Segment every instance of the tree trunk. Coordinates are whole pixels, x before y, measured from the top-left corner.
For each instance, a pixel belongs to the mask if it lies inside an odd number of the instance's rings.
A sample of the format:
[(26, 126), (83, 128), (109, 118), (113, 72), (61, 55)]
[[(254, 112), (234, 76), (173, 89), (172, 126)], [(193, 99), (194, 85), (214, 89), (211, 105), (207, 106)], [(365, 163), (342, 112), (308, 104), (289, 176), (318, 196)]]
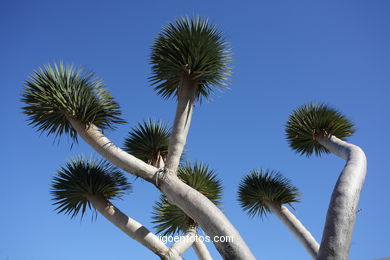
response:
[(303, 245), (307, 251), (312, 257), (313, 259), (317, 259), (319, 248), (319, 244), (312, 235), (296, 217), (284, 206), (274, 202), (269, 202), (265, 202), (270, 209), (288, 228), (293, 234)]
[(193, 110), (195, 100), (198, 86), (192, 82), (188, 79), (183, 78), (180, 84), (178, 91), (178, 100), (174, 123), (172, 131), (169, 142), (168, 153), (166, 163), (166, 168), (176, 173), (185, 144), (189, 129), (191, 121)]
[(333, 191), (327, 214), (326, 221), (320, 246), (318, 259), (335, 260), (348, 260), (351, 239), (356, 217), (356, 213), (361, 190), (364, 183), (366, 172), (366, 157), (362, 149), (355, 145), (345, 142), (334, 136), (319, 137), (317, 141), (332, 153), (346, 160), (346, 164), (339, 177)]
[[(240, 259), (250, 260), (255, 258), (239, 233), (218, 207), (202, 194), (196, 190), (184, 183), (175, 175), (171, 173), (167, 173), (165, 177), (160, 182), (160, 189), (166, 196), (169, 202), (177, 206), (184, 211), (187, 216), (188, 216), (201, 226), (202, 230), (210, 236), (217, 249), (223, 258), (231, 260)], [(231, 240), (224, 242), (215, 242), (214, 237), (224, 236), (232, 238)]]
[(198, 260), (213, 260), (213, 259), (208, 250), (206, 246), (198, 237), (196, 241), (194, 242), (193, 246), (192, 246), (198, 258)]
[(156, 180), (159, 180), (158, 188), (164, 193), (169, 201), (180, 208), (197, 223), (198, 223), (205, 232), (212, 238), (215, 236), (224, 236), (233, 238), (229, 241), (225, 242), (214, 243), (220, 254), (226, 259), (244, 259), (246, 260), (255, 259), (250, 250), (238, 232), (218, 207), (203, 195), (180, 180), (175, 174), (167, 173), (160, 178), (157, 173), (158, 169), (127, 153), (115, 145), (106, 137), (101, 132), (96, 126), (92, 125), (87, 126), (69, 117), (69, 121), (80, 136), (100, 154), (112, 163), (127, 172), (142, 178), (156, 185)]
[(169, 251), (171, 250), (151, 232), (145, 227), (141, 224), (127, 216), (118, 209), (107, 200), (101, 196), (88, 196), (87, 198), (92, 205), (97, 210), (108, 220), (120, 229), (130, 237), (137, 241), (153, 252), (157, 255), (162, 259), (178, 260), (182, 259), (179, 255), (174, 253)]

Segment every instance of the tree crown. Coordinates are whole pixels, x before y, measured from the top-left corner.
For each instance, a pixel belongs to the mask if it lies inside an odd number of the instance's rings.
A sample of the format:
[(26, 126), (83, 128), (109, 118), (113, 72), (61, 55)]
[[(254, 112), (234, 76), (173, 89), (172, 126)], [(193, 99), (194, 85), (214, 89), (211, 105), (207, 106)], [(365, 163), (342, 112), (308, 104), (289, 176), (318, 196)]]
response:
[(71, 216), (71, 219), (81, 213), (81, 218), (85, 213), (87, 208), (91, 209), (91, 205), (87, 198), (90, 195), (98, 195), (103, 197), (108, 200), (121, 198), (125, 193), (130, 191), (131, 187), (126, 178), (120, 171), (105, 160), (84, 159), (81, 155), (68, 161), (64, 167), (62, 167), (57, 171), (57, 175), (53, 179), (51, 185), (51, 193), (53, 197), (54, 204), (58, 213), (63, 213)]
[(336, 110), (327, 105), (310, 103), (311, 104), (302, 105), (292, 112), (287, 121), (285, 129), (287, 139), (291, 148), (302, 155), (303, 154), (309, 156), (313, 154), (313, 151), (316, 155), (320, 155), (323, 153), (329, 153), (327, 149), (318, 142), (318, 136), (328, 136), (332, 135), (344, 140), (355, 132), (353, 123), (342, 114)]
[(250, 216), (258, 216), (262, 217), (269, 213), (270, 209), (267, 205), (266, 201), (275, 202), (279, 204), (289, 204), (300, 201), (298, 189), (291, 184), (290, 180), (284, 177), (278, 171), (262, 170), (252, 170), (249, 174), (245, 175), (239, 185), (238, 195), (238, 199), (241, 206)]
[(125, 140), (124, 145), (124, 150), (147, 163), (151, 164), (158, 167), (155, 163), (161, 158), (164, 162), (168, 153), (168, 148), (170, 135), (170, 131), (167, 125), (162, 123), (161, 121), (155, 121), (151, 119), (143, 122), (134, 127)]
[(163, 97), (168, 98), (177, 95), (179, 86), (182, 80), (189, 80), (198, 86), (197, 99), (206, 98), (213, 92), (213, 87), (225, 87), (231, 72), (229, 65), (231, 57), (230, 50), (228, 43), (224, 40), (223, 35), (215, 26), (210, 24), (208, 20), (204, 20), (198, 17), (192, 18), (185, 17), (180, 19), (176, 19), (174, 23), (169, 23), (158, 36), (153, 45), (150, 61), (152, 65), (152, 75), (150, 79), (157, 93)]
[(121, 114), (120, 108), (104, 85), (102, 81), (96, 78), (93, 72), (86, 73), (80, 68), (76, 68), (70, 65), (61, 64), (47, 65), (35, 71), (25, 83), (24, 90), (22, 94), (22, 101), (27, 105), (21, 108), (28, 117), (29, 124), (33, 125), (38, 131), (53, 134), (57, 137), (63, 134), (69, 135), (73, 140), (77, 141), (77, 134), (69, 122), (68, 117), (74, 118), (86, 124), (92, 123), (102, 129), (114, 128), (116, 123), (124, 123), (125, 121), (119, 117)]

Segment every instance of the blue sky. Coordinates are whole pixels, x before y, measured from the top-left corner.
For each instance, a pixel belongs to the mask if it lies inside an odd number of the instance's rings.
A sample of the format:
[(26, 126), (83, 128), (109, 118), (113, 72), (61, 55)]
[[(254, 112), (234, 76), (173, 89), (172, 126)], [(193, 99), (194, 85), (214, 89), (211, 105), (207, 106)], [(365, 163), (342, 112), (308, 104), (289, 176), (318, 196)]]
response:
[[(356, 124), (358, 131), (349, 140), (365, 149), (368, 159), (367, 179), (361, 197), (351, 250), (351, 259), (371, 259), (390, 256), (388, 244), (390, 233), (389, 158), (387, 133), (389, 128), (390, 40), (390, 1), (384, 1), (125, 1), (15, 1), (1, 1), (0, 8), (0, 61), (2, 100), (0, 104), (2, 113), (1, 133), (2, 137), (0, 191), (2, 206), (0, 213), (0, 259), (18, 260), (107, 259), (154, 259), (153, 255), (120, 232), (102, 217), (92, 223), (87, 216), (83, 221), (54, 213), (49, 194), (50, 182), (56, 170), (66, 159), (78, 154), (94, 155), (93, 151), (82, 141), (71, 149), (71, 144), (65, 137), (58, 142), (51, 137), (39, 134), (26, 124), (26, 117), (21, 114), (20, 95), (24, 81), (33, 70), (44, 64), (61, 60), (83, 66), (96, 72), (104, 81), (121, 106), (124, 116), (130, 122), (106, 134), (120, 146), (128, 131), (140, 121), (152, 117), (172, 123), (176, 103), (162, 99), (154, 93), (147, 79), (150, 74), (149, 56), (151, 45), (157, 34), (167, 22), (186, 14), (197, 14), (208, 18), (224, 32), (233, 49), (233, 77), (228, 91), (214, 95), (211, 102), (196, 107), (187, 145), (187, 158), (206, 162), (217, 171), (224, 184), (224, 199), (223, 210), (240, 232), (258, 259), (308, 259), (307, 253), (276, 217), (272, 215), (265, 219), (252, 219), (242, 212), (236, 200), (237, 185), (244, 174), (255, 168), (266, 168), (279, 170), (295, 184), (303, 194), (302, 202), (296, 205), (295, 213), (319, 241), (331, 192), (344, 162), (333, 155), (307, 158), (297, 155), (289, 148), (284, 136), (284, 125), (290, 112), (299, 105), (312, 101), (328, 103), (343, 112)], [(153, 203), (159, 196), (157, 190), (147, 183), (129, 176), (134, 185), (134, 191), (123, 200), (114, 203), (125, 212), (151, 228), (150, 217)], [(212, 244), (207, 244), (214, 256), (219, 259)], [(185, 256), (193, 260), (194, 254), (189, 251)]]

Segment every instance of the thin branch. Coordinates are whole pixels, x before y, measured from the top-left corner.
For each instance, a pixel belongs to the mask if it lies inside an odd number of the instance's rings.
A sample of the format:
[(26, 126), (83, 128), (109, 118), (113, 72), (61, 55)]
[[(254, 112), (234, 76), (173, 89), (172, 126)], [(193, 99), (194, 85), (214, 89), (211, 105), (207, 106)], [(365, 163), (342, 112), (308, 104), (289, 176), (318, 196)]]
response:
[(170, 250), (177, 253), (179, 255), (183, 254), (184, 252), (192, 246), (196, 239), (196, 229), (195, 227), (191, 227), (190, 229), (189, 227), (185, 235), (186, 236), (181, 237), (180, 240), (173, 245)]
[(213, 259), (208, 249), (201, 239), (199, 237), (197, 233), (197, 238), (193, 245), (192, 246), (198, 258), (198, 260), (213, 260)]
[(110, 202), (101, 196), (88, 196), (87, 198), (96, 210), (100, 212), (104, 217), (120, 229), (127, 235), (143, 245), (161, 258), (164, 259), (176, 260), (180, 260), (182, 258), (177, 254), (172, 253), (168, 247), (154, 234), (150, 231), (144, 226), (135, 220), (129, 217), (122, 212), (117, 208)]
[(313, 259), (317, 259), (319, 248), (319, 244), (312, 235), (301, 222), (297, 219), (295, 215), (290, 212), (287, 207), (273, 202), (267, 201), (265, 202), (270, 209), (288, 228), (293, 234), (302, 244), (310, 255), (311, 255)]

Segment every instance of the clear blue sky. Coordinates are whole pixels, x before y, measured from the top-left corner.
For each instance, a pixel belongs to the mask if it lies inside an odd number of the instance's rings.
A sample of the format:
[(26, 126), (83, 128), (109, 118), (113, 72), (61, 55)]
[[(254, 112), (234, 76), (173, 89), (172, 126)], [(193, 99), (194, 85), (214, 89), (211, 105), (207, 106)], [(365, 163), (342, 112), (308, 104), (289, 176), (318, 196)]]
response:
[[(56, 143), (53, 138), (38, 134), (26, 124), (26, 117), (22, 116), (20, 98), (23, 82), (33, 70), (46, 63), (62, 60), (94, 70), (105, 82), (122, 107), (124, 117), (130, 122), (107, 134), (118, 144), (122, 144), (128, 130), (140, 121), (152, 117), (172, 123), (175, 106), (174, 101), (164, 101), (154, 93), (147, 80), (150, 72), (148, 61), (151, 45), (157, 34), (167, 22), (186, 14), (199, 14), (217, 24), (230, 42), (234, 53), (232, 82), (228, 91), (215, 95), (212, 101), (196, 108), (187, 146), (189, 159), (204, 161), (217, 170), (224, 183), (224, 199), (223, 210), (244, 237), (258, 259), (308, 259), (306, 252), (274, 215), (263, 220), (250, 218), (242, 212), (236, 200), (237, 185), (244, 174), (255, 168), (277, 169), (290, 178), (303, 194), (302, 202), (296, 206), (296, 214), (319, 241), (331, 192), (344, 162), (332, 154), (319, 158), (300, 157), (289, 148), (284, 136), (284, 125), (290, 112), (299, 105), (312, 101), (325, 102), (339, 109), (354, 121), (359, 131), (349, 140), (359, 145), (366, 151), (368, 159), (367, 179), (361, 198), (351, 250), (351, 259), (371, 259), (390, 256), (389, 242), (390, 196), (389, 138), (390, 58), (390, 1), (199, 1), (0, 1), (0, 61), (2, 100), (1, 134), (2, 138), (0, 192), (2, 200), (0, 214), (0, 259), (18, 260), (113, 259), (155, 259), (148, 251), (124, 235), (102, 217), (92, 223), (87, 216), (83, 221), (54, 213), (49, 196), (50, 182), (55, 171), (69, 157), (82, 153), (88, 155), (94, 152), (82, 142), (70, 149), (70, 142), (65, 138)], [(154, 201), (158, 199), (158, 192), (149, 184), (129, 176), (129, 180), (134, 182), (134, 192), (115, 204), (125, 212), (150, 228), (150, 214)], [(193, 259), (193, 252), (184, 255)], [(208, 244), (216, 257), (213, 245)]]

